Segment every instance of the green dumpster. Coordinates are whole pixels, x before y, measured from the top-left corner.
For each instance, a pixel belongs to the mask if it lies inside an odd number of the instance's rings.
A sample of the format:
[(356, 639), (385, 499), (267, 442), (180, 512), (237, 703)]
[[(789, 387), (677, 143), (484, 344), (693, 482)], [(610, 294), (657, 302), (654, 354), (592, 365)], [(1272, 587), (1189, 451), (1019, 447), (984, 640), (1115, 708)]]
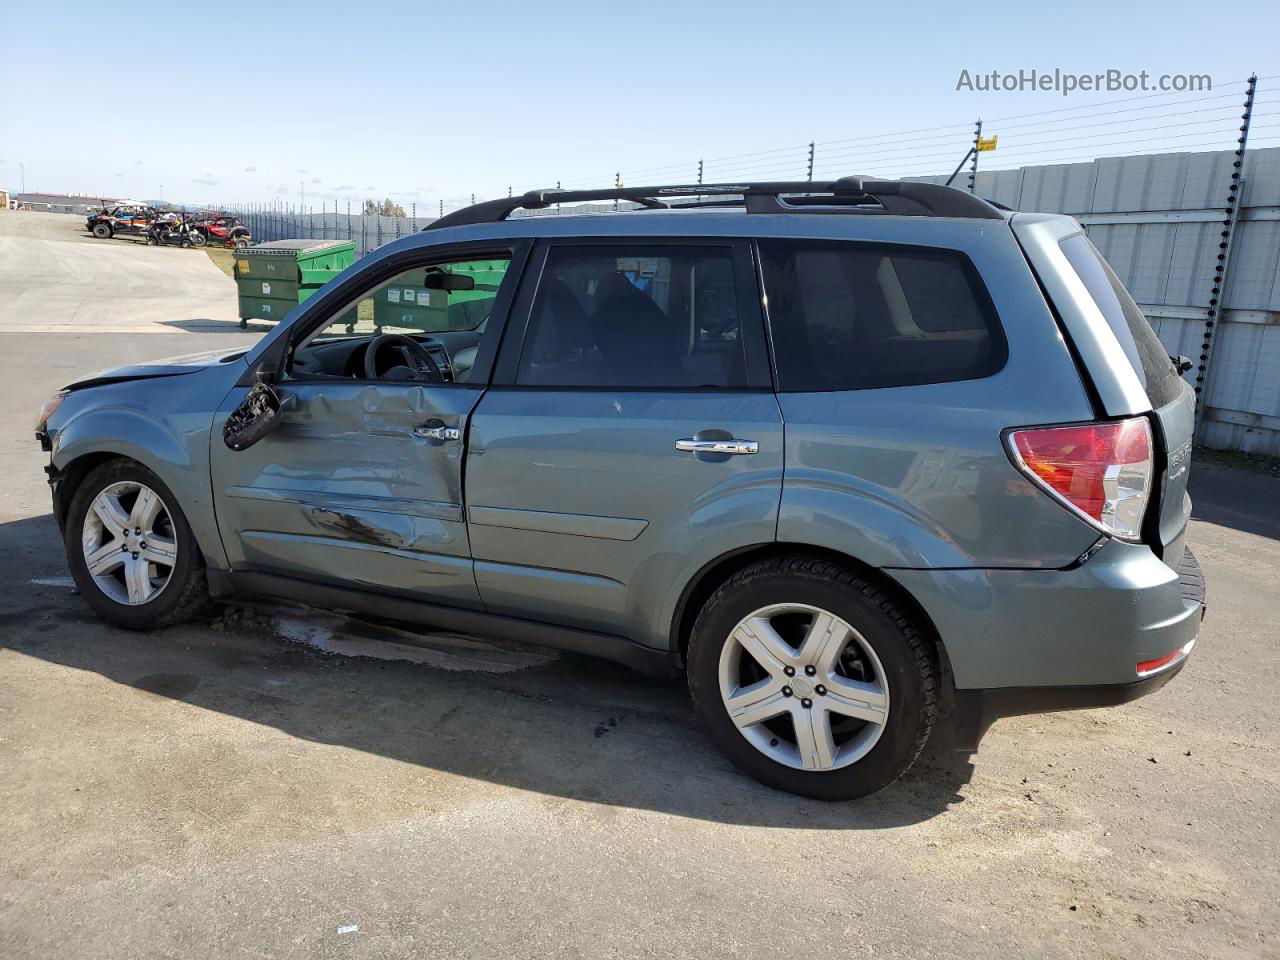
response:
[(378, 290), (374, 295), (373, 320), (376, 328), (390, 327), (441, 332), (451, 330), (472, 330), (485, 319), (510, 262), (505, 260), (483, 260), (448, 264), (448, 273), (471, 275), (475, 284), (471, 290), (450, 292), (425, 289), (425, 274), (429, 268), (409, 271), (400, 275), (390, 284)]
[(239, 314), (243, 328), (249, 319), (279, 320), (300, 303), (304, 302), (326, 283), (354, 262), (354, 241), (289, 239), (260, 244), (235, 251), (235, 275), (239, 296)]

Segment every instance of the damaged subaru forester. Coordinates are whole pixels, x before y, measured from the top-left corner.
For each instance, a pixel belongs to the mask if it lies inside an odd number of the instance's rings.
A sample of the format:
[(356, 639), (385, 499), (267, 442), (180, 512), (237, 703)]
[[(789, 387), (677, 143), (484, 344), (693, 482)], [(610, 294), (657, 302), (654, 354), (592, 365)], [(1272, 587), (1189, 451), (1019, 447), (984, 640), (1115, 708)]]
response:
[[(219, 597), (270, 596), (598, 655), (659, 675), (683, 675), (711, 738), (745, 773), (779, 789), (828, 800), (860, 797), (892, 783), (913, 763), (938, 723), (968, 751), (998, 716), (1122, 703), (1160, 688), (1188, 662), (1204, 612), (1204, 583), (1186, 540), (1195, 395), (1122, 284), (1073, 218), (1011, 211), (944, 185), (846, 177), (841, 180), (542, 191), (471, 205), (378, 250), (330, 282), (248, 351), (112, 370), (68, 386), (44, 407), (37, 426), (72, 573), (85, 600), (109, 623), (143, 630), (189, 619)], [(537, 217), (549, 207), (614, 200), (619, 212)]]

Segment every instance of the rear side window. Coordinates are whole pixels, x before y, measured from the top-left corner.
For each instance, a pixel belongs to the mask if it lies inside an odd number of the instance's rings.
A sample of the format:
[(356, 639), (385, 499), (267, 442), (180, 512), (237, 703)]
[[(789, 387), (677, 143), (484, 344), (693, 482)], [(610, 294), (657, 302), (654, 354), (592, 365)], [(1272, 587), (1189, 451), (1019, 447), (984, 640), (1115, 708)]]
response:
[(1094, 245), (1081, 233), (1061, 241), (1061, 248), (1075, 271), (1083, 282), (1111, 328), (1148, 395), (1153, 407), (1162, 407), (1179, 397), (1181, 389), (1181, 380), (1166, 349), (1127, 290)]
[(532, 308), (516, 380), (521, 385), (578, 388), (724, 388), (744, 386), (747, 381), (732, 253), (730, 246), (646, 245), (560, 246), (550, 251)]
[(1008, 353), (1005, 338), (988, 296), (971, 263), (959, 253), (933, 249), (805, 240), (766, 240), (759, 243), (779, 389), (788, 392), (823, 391), (881, 388), (965, 380), (991, 375), (1003, 366)]

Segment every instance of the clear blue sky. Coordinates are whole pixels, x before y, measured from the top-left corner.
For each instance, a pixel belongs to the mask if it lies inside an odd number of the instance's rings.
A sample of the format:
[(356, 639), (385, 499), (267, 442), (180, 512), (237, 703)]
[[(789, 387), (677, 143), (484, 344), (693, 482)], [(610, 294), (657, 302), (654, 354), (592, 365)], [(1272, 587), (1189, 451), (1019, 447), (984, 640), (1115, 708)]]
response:
[[(1219, 5), (1185, 2), (961, 3), (601, 2), (489, 2), (51, 3), (5, 3), (3, 53), (0, 57), (0, 186), (17, 189), (22, 162), (28, 189), (136, 196), (193, 202), (238, 201), (349, 199), (389, 196), (427, 212), (468, 199), (555, 182), (606, 184), (619, 168), (630, 183), (690, 180), (699, 157), (719, 158), (796, 145), (776, 154), (708, 164), (708, 178), (801, 175), (806, 142), (871, 138), (863, 156), (858, 140), (819, 152), (846, 172), (917, 172), (920, 165), (949, 168), (960, 159), (973, 118), (1009, 117), (1117, 99), (1124, 93), (957, 92), (959, 72), (1029, 69), (1211, 74), (1215, 93), (1235, 91), (1244, 76), (1280, 74), (1280, 3), (1251, 0)], [(1043, 162), (1107, 146), (1110, 128), (1050, 139), (1037, 155), (1025, 145), (1026, 162)], [(1016, 158), (1017, 130), (1007, 121), (996, 158)], [(947, 130), (890, 138), (886, 133), (947, 125)], [(1215, 100), (1228, 124), (1235, 100)]]

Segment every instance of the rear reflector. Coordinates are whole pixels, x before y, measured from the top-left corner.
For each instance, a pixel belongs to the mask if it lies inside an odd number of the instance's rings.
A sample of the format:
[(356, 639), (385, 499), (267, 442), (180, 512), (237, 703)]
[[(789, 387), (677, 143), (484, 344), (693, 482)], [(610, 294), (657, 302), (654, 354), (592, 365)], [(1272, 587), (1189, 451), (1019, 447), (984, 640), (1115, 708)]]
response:
[(1142, 523), (1149, 498), (1153, 473), (1153, 446), (1150, 425), (1146, 418), (1134, 418), (1119, 421), (1010, 431), (1006, 438), (1014, 463), (1049, 494), (1102, 531), (1125, 540), (1140, 540)]
[(1189, 655), (1195, 643), (1194, 639), (1182, 647), (1164, 656), (1152, 660), (1136, 663), (1136, 673), (1140, 679), (1152, 675), (1181, 661)]

